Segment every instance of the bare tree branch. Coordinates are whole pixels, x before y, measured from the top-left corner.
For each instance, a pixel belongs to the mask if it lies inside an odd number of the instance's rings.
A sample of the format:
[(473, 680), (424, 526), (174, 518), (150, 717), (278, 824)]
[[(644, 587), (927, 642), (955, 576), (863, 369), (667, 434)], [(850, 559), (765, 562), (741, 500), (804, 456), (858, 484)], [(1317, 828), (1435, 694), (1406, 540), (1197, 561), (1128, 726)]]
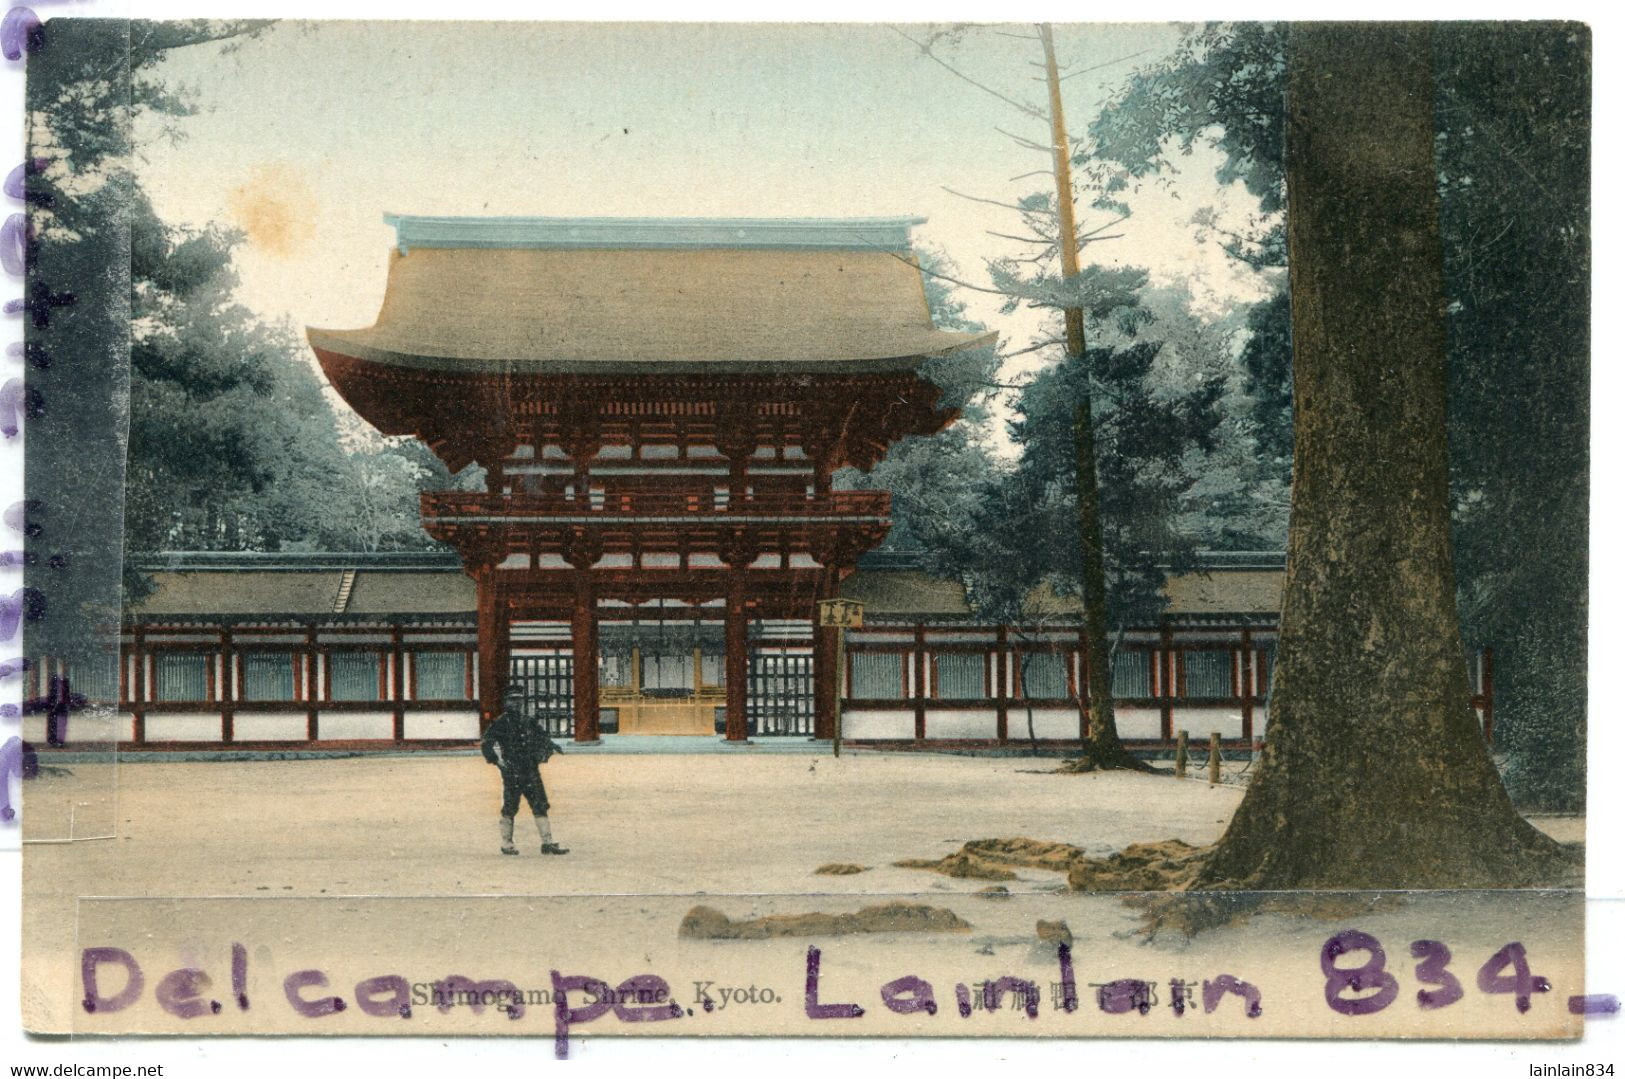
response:
[(1022, 147), (1038, 151), (1048, 155), (1053, 154), (1053, 147), (1037, 142), (1007, 131), (995, 125), (994, 130), (1010, 139)]
[(991, 230), (986, 230), (987, 235), (1030, 243), (1037, 243), (1050, 247), (1054, 246), (1054, 240), (1036, 236), (1022, 236), (1004, 233)]
[(1128, 219), (1129, 214), (1122, 214), (1110, 221), (1105, 223), (1090, 231), (1080, 234), (1080, 239), (1087, 239), (1108, 228), (1113, 227), (1123, 221)]
[(1026, 114), (1047, 123), (1049, 119), (1047, 113), (1032, 105), (1010, 97), (978, 81), (949, 64), (934, 53), (929, 46), (918, 41), (893, 25), (892, 30), (919, 48), (922, 54), (957, 77), (996, 98), (1016, 108)]
[(1049, 338), (1020, 349), (1003, 353), (1001, 358), (1008, 359), (1059, 345), (1065, 345), (1064, 339), (1056, 338)]
[(949, 193), (968, 200), (997, 206), (1025, 213), (1026, 209), (1016, 204), (983, 197), (974, 196), (943, 186), (941, 189)]
[(886, 253), (923, 273), (951, 283), (957, 286), (981, 292), (1008, 298), (1008, 294), (997, 289), (980, 286), (932, 269), (903, 256), (888, 250)]
[(1145, 49), (1077, 71), (1061, 75), (1059, 81), (1064, 81), (1070, 78), (1095, 71), (1121, 63), (1150, 51), (1149, 49)]

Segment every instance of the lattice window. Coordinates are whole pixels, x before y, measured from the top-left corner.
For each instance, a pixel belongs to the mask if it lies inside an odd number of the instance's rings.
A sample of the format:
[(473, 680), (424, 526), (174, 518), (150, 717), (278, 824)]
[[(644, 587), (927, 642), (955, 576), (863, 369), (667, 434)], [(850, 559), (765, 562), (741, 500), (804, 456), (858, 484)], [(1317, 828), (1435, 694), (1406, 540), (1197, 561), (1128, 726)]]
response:
[(852, 670), (854, 685), (849, 696), (862, 699), (897, 699), (904, 697), (903, 656), (898, 653), (883, 653), (853, 652), (852, 657)]
[(936, 656), (935, 696), (940, 699), (983, 699), (987, 698), (986, 677), (987, 656), (979, 653), (941, 653)]
[(294, 655), (277, 651), (276, 653), (244, 653), (241, 657), (242, 682), (241, 699), (247, 701), (290, 701), (295, 699)]
[(665, 652), (643, 651), (640, 658), (641, 676), (644, 690), (674, 691), (693, 690), (693, 661), (692, 652)]
[(460, 652), (430, 651), (413, 653), (412, 659), (416, 688), (416, 698), (423, 700), (440, 700), (465, 699), (467, 695), (466, 668), (466, 657)]
[(382, 657), (378, 653), (358, 652), (332, 653), (329, 657), (329, 698), (336, 701), (371, 701), (380, 699), (380, 674)]
[(203, 701), (208, 699), (208, 667), (214, 656), (203, 653), (158, 653), (155, 657), (155, 699), (159, 701)]
[(1041, 652), (1027, 654), (1020, 657), (1023, 696), (1028, 699), (1060, 699), (1068, 697), (1067, 672), (1068, 657), (1065, 653)]
[(1227, 650), (1193, 650), (1183, 652), (1185, 671), (1185, 696), (1194, 699), (1217, 699), (1234, 697), (1235, 692), (1232, 674), (1231, 653)]
[(119, 657), (112, 655), (99, 655), (73, 662), (70, 666), (68, 674), (71, 691), (83, 695), (92, 702), (117, 703), (119, 687)]
[(1149, 650), (1118, 650), (1112, 665), (1112, 693), (1114, 698), (1146, 698), (1152, 696), (1151, 665), (1152, 654)]

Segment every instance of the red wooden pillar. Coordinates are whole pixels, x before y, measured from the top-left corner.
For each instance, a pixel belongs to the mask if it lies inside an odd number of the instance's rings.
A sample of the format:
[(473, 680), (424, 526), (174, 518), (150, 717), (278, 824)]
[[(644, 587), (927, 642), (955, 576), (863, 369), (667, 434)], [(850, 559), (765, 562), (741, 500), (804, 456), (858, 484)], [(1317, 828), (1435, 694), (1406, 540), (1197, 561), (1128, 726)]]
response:
[(1240, 664), (1240, 680), (1242, 723), (1242, 738), (1251, 745), (1254, 735), (1253, 725), (1254, 719), (1253, 711), (1255, 688), (1253, 682), (1253, 648), (1250, 628), (1243, 627), (1241, 637)]
[(1009, 698), (1010, 694), (1008, 628), (1000, 624), (997, 631), (994, 658), (995, 667), (992, 685), (996, 711), (996, 738), (1000, 744), (1008, 743)]
[(917, 741), (923, 741), (926, 735), (926, 696), (927, 662), (925, 628), (923, 622), (915, 626), (914, 677), (914, 736)]
[(143, 627), (138, 624), (133, 627), (132, 638), (132, 655), (134, 663), (132, 686), (130, 694), (132, 706), (132, 741), (140, 745), (146, 741), (146, 711), (145, 704), (147, 696), (145, 671), (146, 663), (146, 655)]
[[(726, 686), (725, 709), (726, 716), (725, 737), (728, 742), (745, 742), (748, 737), (747, 705), (748, 695), (748, 643), (745, 574), (742, 564), (730, 567), (727, 576), (725, 618), (725, 678)], [(815, 659), (815, 675), (819, 668)]]
[(591, 570), (579, 567), (575, 572), (575, 596), (571, 622), (572, 632), (574, 718), (574, 741), (595, 743), (600, 740), (599, 709), (598, 631), (596, 613), (596, 599)]
[(392, 675), (390, 693), (393, 704), (393, 727), (392, 734), (395, 741), (403, 741), (405, 736), (404, 725), (405, 674), (404, 667), (403, 632), (400, 625), (394, 625), (391, 632), (391, 671)]
[(305, 663), (304, 694), (307, 705), (307, 740), (314, 742), (318, 739), (319, 729), (318, 702), (321, 697), (318, 672), (317, 633), (314, 625), (308, 625), (305, 634)]
[(836, 668), (837, 656), (837, 628), (819, 626), (817, 602), (835, 597), (837, 573), (833, 567), (826, 567), (822, 574), (812, 613), (813, 639), (814, 737), (818, 739), (833, 739), (837, 702), (840, 686), (840, 675)]
[(1080, 729), (1080, 741), (1088, 741), (1091, 729), (1090, 702), (1090, 667), (1088, 641), (1086, 629), (1080, 625), (1077, 632), (1077, 683), (1072, 687), (1078, 706)]
[(239, 694), (236, 667), (238, 658), (233, 642), (232, 630), (228, 627), (221, 630), (221, 680), (220, 695), (222, 714), (222, 743), (230, 743), (234, 741), (234, 704)]
[(508, 631), (505, 606), (495, 580), (495, 572), (490, 566), (482, 566), (476, 572), (477, 597), (478, 671), (478, 702), (480, 714), (480, 728), (482, 733), (500, 711), (502, 694), (506, 683), (506, 639)]
[(1175, 664), (1171, 628), (1165, 623), (1161, 630), (1161, 666), (1162, 675), (1160, 688), (1160, 719), (1161, 737), (1164, 742), (1173, 741), (1172, 720), (1172, 708), (1175, 691)]

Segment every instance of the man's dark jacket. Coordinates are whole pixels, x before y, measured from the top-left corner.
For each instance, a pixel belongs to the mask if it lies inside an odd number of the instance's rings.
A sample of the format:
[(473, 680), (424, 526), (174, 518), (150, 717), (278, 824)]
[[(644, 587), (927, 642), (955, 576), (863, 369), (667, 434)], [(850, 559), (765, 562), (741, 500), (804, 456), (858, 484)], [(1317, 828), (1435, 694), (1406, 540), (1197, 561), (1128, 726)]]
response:
[(559, 749), (536, 720), (511, 710), (505, 710), (488, 727), (481, 741), (482, 754), (487, 761), (498, 766), (505, 775), (518, 779), (537, 776), (537, 768)]

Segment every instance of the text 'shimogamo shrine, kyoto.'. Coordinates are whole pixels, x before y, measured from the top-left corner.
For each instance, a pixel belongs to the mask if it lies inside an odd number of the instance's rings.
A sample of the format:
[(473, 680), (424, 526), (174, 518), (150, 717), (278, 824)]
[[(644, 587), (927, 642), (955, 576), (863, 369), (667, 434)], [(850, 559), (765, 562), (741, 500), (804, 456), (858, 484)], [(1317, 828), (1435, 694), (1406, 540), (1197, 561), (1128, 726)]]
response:
[(390, 218), (398, 239), (377, 324), (355, 331), (309, 330), (309, 340), (335, 390), (383, 434), (418, 436), (455, 472), (475, 463), (487, 468), (485, 492), (435, 492), (422, 496), (423, 527), (456, 550), (477, 588), (477, 699), (482, 726), (495, 716), (508, 680), (516, 681), (556, 732), (595, 742), (607, 711), (623, 733), (701, 734), (721, 726), (728, 741), (744, 741), (756, 727), (751, 705), (811, 722), (777, 732), (832, 737), (839, 685), (835, 631), (815, 625), (815, 604), (839, 596), (842, 581), (888, 533), (890, 497), (886, 492), (832, 490), (832, 474), (846, 466), (869, 470), (903, 436), (936, 434), (956, 419), (918, 369), (925, 360), (993, 339), (935, 329), (910, 241), (911, 219), (794, 220)]

